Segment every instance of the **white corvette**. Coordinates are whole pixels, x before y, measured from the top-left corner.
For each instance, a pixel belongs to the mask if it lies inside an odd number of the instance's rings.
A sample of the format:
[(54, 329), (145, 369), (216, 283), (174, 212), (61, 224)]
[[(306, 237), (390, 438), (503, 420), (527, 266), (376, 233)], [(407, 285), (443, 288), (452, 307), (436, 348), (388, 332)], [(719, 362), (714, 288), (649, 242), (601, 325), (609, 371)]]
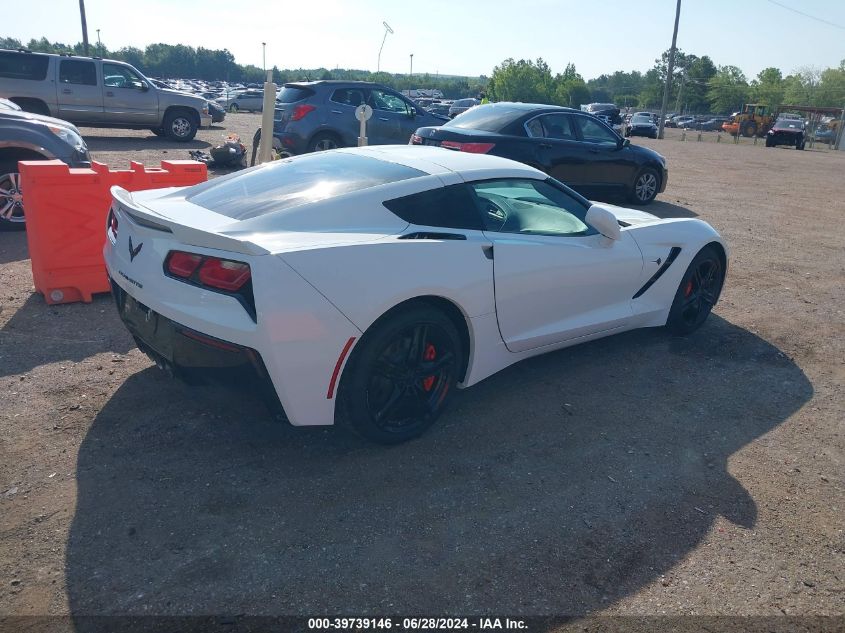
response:
[(701, 325), (720, 296), (727, 265), (727, 248), (713, 227), (698, 219), (661, 219), (643, 212), (611, 206), (597, 206), (538, 170), (506, 159), (430, 147), (380, 146), (309, 154), (264, 165), (192, 187), (133, 193), (114, 187), (104, 256), (121, 316), (140, 347), (162, 367), (187, 375), (198, 370), (233, 371), (267, 387), (293, 425), (346, 424), (372, 440), (388, 443), (409, 439), (425, 430), (444, 408), (454, 387), (468, 387), (511, 364), (534, 355), (635, 328), (668, 325), (674, 332), (689, 333)]

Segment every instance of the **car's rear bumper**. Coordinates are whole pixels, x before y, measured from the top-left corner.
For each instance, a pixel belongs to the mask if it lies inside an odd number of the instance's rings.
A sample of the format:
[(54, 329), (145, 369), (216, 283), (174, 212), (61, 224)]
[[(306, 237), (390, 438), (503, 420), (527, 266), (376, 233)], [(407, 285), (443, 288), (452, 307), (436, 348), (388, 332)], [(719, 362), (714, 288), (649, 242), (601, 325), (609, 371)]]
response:
[(160, 368), (177, 377), (189, 379), (204, 378), (223, 380), (228, 384), (234, 384), (255, 389), (275, 409), (281, 410), (272, 382), (260, 354), (254, 349), (204, 334), (167, 318), (136, 300), (110, 278), (113, 297), (121, 319), (133, 337), (140, 350), (149, 356)]

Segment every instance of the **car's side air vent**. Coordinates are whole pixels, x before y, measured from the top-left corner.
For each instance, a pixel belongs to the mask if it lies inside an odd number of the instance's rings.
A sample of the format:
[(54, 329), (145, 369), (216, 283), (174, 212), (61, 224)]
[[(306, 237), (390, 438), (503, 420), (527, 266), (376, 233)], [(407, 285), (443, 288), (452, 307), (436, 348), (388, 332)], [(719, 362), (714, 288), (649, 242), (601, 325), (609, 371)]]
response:
[(676, 259), (681, 251), (681, 247), (672, 247), (669, 254), (658, 270), (656, 272), (646, 283), (631, 299), (637, 299), (649, 289), (668, 269)]
[(430, 232), (421, 232), (416, 232), (402, 235), (397, 239), (416, 240), (467, 240), (466, 236), (462, 234), (452, 233)]

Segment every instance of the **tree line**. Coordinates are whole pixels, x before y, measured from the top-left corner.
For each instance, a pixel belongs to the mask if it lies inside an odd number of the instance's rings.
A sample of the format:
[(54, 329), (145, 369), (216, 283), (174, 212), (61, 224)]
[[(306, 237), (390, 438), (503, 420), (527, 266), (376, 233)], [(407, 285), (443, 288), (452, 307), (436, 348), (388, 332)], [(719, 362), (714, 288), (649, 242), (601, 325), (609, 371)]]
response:
[[(561, 73), (555, 73), (543, 59), (529, 60), (506, 59), (494, 68), (491, 76), (468, 77), (449, 75), (376, 73), (353, 69), (286, 69), (272, 68), (274, 81), (278, 84), (294, 81), (328, 79), (375, 81), (400, 90), (415, 88), (439, 88), (447, 98), (475, 96), (484, 91), (493, 101), (518, 101), (556, 104), (574, 107), (593, 102), (612, 102), (620, 106), (655, 110), (661, 105), (669, 55), (666, 50), (647, 73), (618, 71), (585, 81), (570, 62)], [(778, 68), (768, 67), (749, 80), (739, 67), (732, 65), (717, 66), (707, 55), (699, 56), (677, 50), (668, 109), (681, 113), (730, 113), (749, 101), (762, 103), (774, 108), (784, 104), (835, 107), (845, 106), (845, 59), (837, 67), (825, 68), (801, 67), (786, 75)], [(99, 44), (91, 44), (89, 54), (126, 61), (150, 76), (250, 83), (261, 83), (264, 78), (263, 70), (253, 65), (238, 64), (229, 50), (154, 43), (142, 49), (127, 46), (113, 51)], [(41, 38), (24, 43), (14, 38), (0, 36), (0, 48), (13, 49), (24, 48), (39, 52), (84, 54), (82, 42), (70, 45)]]

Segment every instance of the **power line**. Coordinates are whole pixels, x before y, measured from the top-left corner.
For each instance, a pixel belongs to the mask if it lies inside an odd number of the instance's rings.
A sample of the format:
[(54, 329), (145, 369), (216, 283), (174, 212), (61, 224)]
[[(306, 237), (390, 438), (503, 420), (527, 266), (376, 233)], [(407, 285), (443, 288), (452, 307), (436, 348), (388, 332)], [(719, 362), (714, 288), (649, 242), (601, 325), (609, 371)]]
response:
[(836, 23), (814, 16), (793, 8), (781, 3), (776, 0), (768, 0), (768, 2), (795, 13), (816, 21), (832, 26), (839, 29), (845, 30), (845, 26), (840, 25)]

